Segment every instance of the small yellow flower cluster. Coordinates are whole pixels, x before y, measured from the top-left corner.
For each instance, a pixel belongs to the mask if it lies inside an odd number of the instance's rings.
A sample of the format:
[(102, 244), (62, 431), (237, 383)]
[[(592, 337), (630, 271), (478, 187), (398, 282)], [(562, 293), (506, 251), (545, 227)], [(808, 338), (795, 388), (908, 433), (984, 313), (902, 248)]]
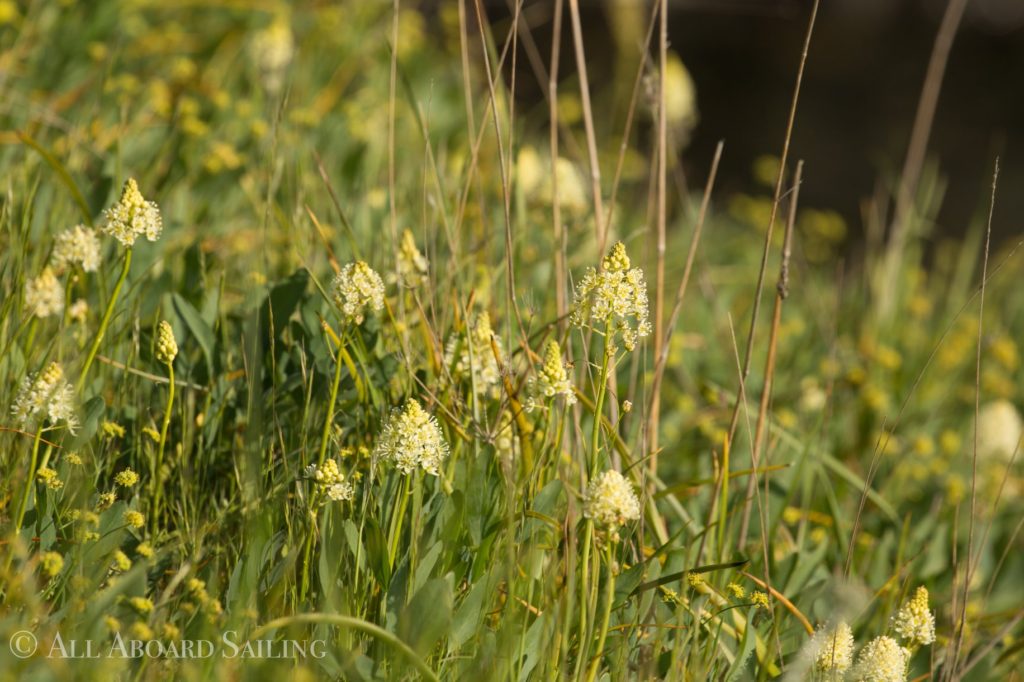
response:
[(63, 487), (64, 483), (59, 479), (57, 471), (46, 466), (40, 466), (36, 473), (37, 480), (52, 490), (58, 490)]
[(40, 374), (29, 375), (23, 379), (12, 408), (13, 417), (21, 427), (30, 427), (37, 418), (48, 418), (52, 424), (64, 422), (73, 435), (79, 423), (74, 410), (74, 392), (71, 386), (64, 378), (63, 370), (58, 363), (53, 362)]
[(38, 277), (28, 280), (25, 285), (25, 304), (29, 311), (36, 316), (42, 318), (61, 314), (64, 309), (64, 291), (52, 268), (46, 267)]
[(908, 651), (902, 647), (893, 639), (887, 636), (880, 636), (870, 641), (860, 652), (856, 664), (851, 672), (851, 682), (904, 682), (906, 678), (906, 673), (908, 661)]
[(422, 468), (427, 474), (438, 475), (441, 463), (447, 458), (449, 448), (436, 418), (424, 411), (419, 402), (414, 399), (409, 399), (402, 410), (394, 410), (386, 421), (373, 454), (374, 458), (388, 461), (404, 474), (410, 474), (418, 468)]
[(415, 288), (426, 281), (428, 273), (428, 262), (424, 255), (420, 252), (416, 244), (414, 235), (411, 230), (406, 229), (403, 233), (398, 253), (397, 263), (398, 275), (400, 283), (407, 288)]
[(732, 594), (733, 598), (741, 600), (746, 598), (746, 592), (744, 588), (740, 584), (736, 583), (731, 583), (727, 585), (728, 591)]
[(137, 545), (136, 549), (136, 553), (140, 556), (147, 559), (153, 557), (155, 553), (154, 550), (150, 544), (146, 542), (142, 542)]
[(651, 331), (648, 315), (648, 300), (643, 271), (632, 267), (624, 246), (621, 242), (617, 242), (603, 261), (601, 272), (590, 268), (576, 287), (573, 309), (570, 320), (578, 327), (604, 325), (610, 338), (620, 334), (625, 348), (630, 351), (634, 349), (639, 338), (647, 336)]
[(131, 487), (137, 484), (140, 476), (131, 469), (127, 468), (115, 475), (114, 480), (116, 484), (126, 488)]
[(145, 516), (138, 511), (130, 510), (124, 512), (123, 519), (126, 525), (137, 530), (145, 526)]
[(828, 672), (841, 674), (848, 670), (853, 660), (854, 640), (852, 630), (846, 622), (840, 621), (836, 626), (830, 627), (819, 626), (815, 631), (808, 650), (813, 659), (812, 665), (813, 669), (819, 672)]
[(751, 601), (755, 607), (765, 609), (770, 609), (770, 604), (768, 596), (764, 591), (753, 591), (750, 596)]
[(99, 268), (101, 257), (101, 247), (99, 239), (94, 230), (78, 224), (73, 228), (65, 231), (56, 237), (52, 257), (54, 265), (61, 270), (78, 265), (86, 272), (96, 272)]
[(705, 582), (701, 574), (693, 571), (688, 571), (686, 574), (687, 581), (690, 587), (695, 589), (701, 587)]
[(595, 477), (589, 484), (584, 496), (584, 516), (589, 519), (614, 531), (618, 527), (630, 521), (639, 519), (641, 511), (640, 504), (631, 484), (617, 470), (608, 470)]
[(532, 410), (542, 404), (544, 400), (558, 396), (565, 396), (567, 406), (574, 404), (576, 399), (565, 365), (561, 357), (561, 350), (557, 341), (550, 339), (545, 346), (544, 362), (536, 377), (531, 379), (528, 391), (529, 395), (526, 405), (527, 411)]
[(315, 482), (317, 492), (323, 494), (332, 501), (344, 501), (351, 500), (355, 494), (352, 484), (345, 480), (345, 476), (340, 470), (335, 460), (330, 459), (325, 461), (323, 465), (319, 467), (315, 464), (311, 464), (306, 470), (306, 475)]
[(114, 236), (124, 247), (132, 247), (139, 236), (145, 236), (151, 243), (158, 239), (162, 230), (162, 218), (157, 204), (143, 197), (134, 178), (129, 178), (124, 184), (119, 202), (103, 212), (104, 222), (101, 229), (104, 233)]
[(905, 641), (908, 646), (912, 648), (933, 643), (935, 639), (935, 617), (929, 606), (929, 597), (927, 589), (923, 586), (919, 586), (912, 597), (899, 610), (893, 619), (893, 628)]
[(171, 325), (165, 320), (160, 322), (157, 333), (155, 357), (158, 361), (166, 365), (172, 364), (178, 352), (178, 348)]
[(98, 496), (96, 510), (100, 512), (104, 511), (112, 506), (116, 500), (116, 493), (112, 491), (108, 492), (102, 493)]
[(458, 335), (450, 339), (446, 347), (445, 362), (455, 380), (467, 380), (471, 378), (479, 395), (489, 391), (495, 396), (501, 381), (500, 370), (492, 346), (492, 337), (500, 352), (502, 347), (500, 339), (493, 332), (489, 315), (486, 311), (478, 314), (465, 337)]
[(56, 552), (51, 551), (45, 553), (40, 556), (40, 566), (44, 574), (49, 577), (55, 577), (61, 572), (64, 566), (64, 561), (62, 556)]
[(101, 429), (104, 435), (111, 438), (123, 438), (126, 434), (124, 427), (114, 422), (104, 420), (101, 425)]
[(132, 561), (121, 550), (117, 550), (113, 553), (112, 570), (115, 572), (125, 572), (131, 569), (132, 565)]
[(154, 610), (154, 604), (150, 599), (143, 597), (132, 597), (127, 601), (131, 607), (140, 614), (147, 615)]
[(364, 321), (367, 308), (373, 312), (380, 312), (384, 306), (384, 285), (379, 275), (364, 261), (355, 261), (342, 267), (334, 279), (331, 286), (334, 302), (341, 310), (347, 322), (359, 325)]

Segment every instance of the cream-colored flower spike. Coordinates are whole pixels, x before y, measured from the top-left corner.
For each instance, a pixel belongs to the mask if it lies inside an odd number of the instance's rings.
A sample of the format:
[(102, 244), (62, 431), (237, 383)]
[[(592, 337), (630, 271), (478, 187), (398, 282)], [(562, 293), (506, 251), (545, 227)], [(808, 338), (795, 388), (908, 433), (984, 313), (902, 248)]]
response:
[(130, 178), (125, 182), (119, 202), (104, 211), (104, 221), (100, 231), (115, 237), (124, 247), (131, 247), (140, 236), (144, 236), (151, 242), (158, 240), (162, 231), (162, 218), (157, 204), (143, 197), (134, 178)]
[(571, 321), (575, 326), (596, 328), (600, 325), (606, 326), (609, 336), (620, 335), (626, 350), (633, 350), (639, 338), (649, 335), (651, 328), (648, 318), (648, 300), (644, 276), (641, 268), (632, 268), (630, 260), (622, 243), (618, 241), (602, 261), (602, 270), (598, 272), (592, 268), (587, 271), (576, 287)]
[(53, 263), (57, 268), (63, 269), (78, 264), (85, 272), (93, 272), (99, 269), (101, 258), (101, 247), (99, 239), (94, 230), (80, 224), (56, 236), (52, 257)]
[(564, 396), (568, 405), (575, 404), (576, 398), (566, 368), (561, 356), (561, 350), (557, 341), (550, 339), (545, 346), (544, 357), (544, 363), (529, 385), (529, 395), (526, 407), (528, 411), (535, 408), (545, 400), (557, 396)]
[(880, 636), (870, 641), (861, 651), (858, 657), (857, 662), (850, 674), (850, 682), (905, 682), (906, 676), (909, 652), (898, 644), (894, 639), (886, 636)]
[(813, 668), (819, 672), (842, 674), (850, 667), (853, 661), (854, 638), (850, 626), (844, 622), (839, 622), (835, 627), (819, 627), (815, 632), (811, 642), (809, 650), (813, 659)]
[(25, 304), (31, 313), (41, 318), (61, 314), (64, 309), (64, 291), (52, 268), (46, 267), (39, 276), (26, 282), (25, 287)]
[(426, 413), (416, 399), (409, 399), (402, 410), (395, 410), (386, 421), (373, 454), (374, 458), (382, 459), (391, 463), (404, 474), (410, 474), (418, 468), (422, 468), (427, 474), (438, 475), (440, 466), (448, 455), (449, 447), (435, 417)]
[(364, 321), (367, 310), (380, 313), (384, 306), (384, 285), (380, 276), (364, 261), (355, 261), (342, 267), (334, 279), (331, 286), (334, 301), (348, 322), (360, 325)]
[(168, 365), (172, 364), (178, 352), (178, 348), (171, 325), (166, 321), (161, 321), (158, 327), (156, 343), (156, 357), (159, 362)]
[(489, 314), (484, 310), (477, 315), (467, 334), (454, 336), (450, 338), (445, 351), (445, 362), (456, 380), (467, 380), (472, 377), (478, 394), (483, 394), (489, 391), (492, 395), (496, 394), (501, 381), (500, 369), (494, 354), (492, 340), (501, 352), (502, 346), (500, 338), (494, 335)]
[(65, 379), (62, 367), (57, 362), (51, 362), (42, 373), (26, 376), (22, 381), (12, 409), (12, 413), (17, 423), (26, 429), (42, 418), (48, 418), (52, 424), (65, 423), (73, 435), (79, 423), (74, 409), (74, 392), (71, 386)]
[(927, 645), (935, 642), (935, 617), (929, 606), (929, 597), (927, 589), (923, 586), (919, 586), (912, 597), (899, 610), (893, 619), (893, 629), (912, 647)]
[(613, 530), (630, 521), (639, 519), (641, 510), (639, 501), (631, 484), (617, 470), (608, 470), (595, 477), (588, 486), (584, 496), (584, 516), (598, 524)]

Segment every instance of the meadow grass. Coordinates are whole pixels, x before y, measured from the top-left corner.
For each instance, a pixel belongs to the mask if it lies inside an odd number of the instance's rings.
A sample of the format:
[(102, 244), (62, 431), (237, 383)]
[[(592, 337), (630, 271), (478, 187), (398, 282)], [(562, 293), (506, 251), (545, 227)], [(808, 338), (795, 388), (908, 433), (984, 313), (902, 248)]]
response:
[[(1020, 242), (992, 239), (990, 203), (998, 200), (997, 180), (960, 237), (935, 234), (943, 175), (917, 148), (936, 102), (924, 95), (907, 166), (886, 197), (867, 210), (863, 255), (846, 258), (846, 222), (826, 207), (801, 206), (798, 190), (815, 175), (789, 152), (804, 60), (813, 58), (813, 15), (804, 45), (790, 45), (797, 82), (787, 130), (765, 131), (781, 154), (752, 164), (762, 191), (720, 196), (713, 185), (726, 140), (698, 187), (688, 189), (678, 158), (694, 114), (658, 78), (683, 78), (667, 46), (665, 2), (654, 4), (628, 101), (612, 110), (592, 101), (578, 1), (552, 3), (553, 22), (571, 27), (572, 41), (541, 55), (518, 11), (492, 31), (475, 3), (446, 3), (427, 16), (402, 3), (136, 2), (0, 2), (0, 532), (0, 679), (328, 679), (1015, 680), (1022, 664), (1021, 364), (1017, 340), (1024, 332)], [(518, 109), (511, 63), (528, 59), (547, 97), (540, 106)], [(558, 73), (559, 51), (574, 54), (575, 71)]]

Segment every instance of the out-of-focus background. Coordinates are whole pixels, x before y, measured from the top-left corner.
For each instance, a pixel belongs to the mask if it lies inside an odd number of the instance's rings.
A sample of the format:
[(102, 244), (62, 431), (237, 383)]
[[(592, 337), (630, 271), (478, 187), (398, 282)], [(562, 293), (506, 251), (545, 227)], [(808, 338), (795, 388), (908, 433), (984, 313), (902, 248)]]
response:
[[(900, 171), (933, 43), (947, 3), (943, 0), (830, 0), (821, 3), (803, 86), (791, 153), (808, 163), (801, 204), (837, 210), (846, 221), (854, 247), (862, 230), (864, 202), (879, 190), (892, 194)], [(758, 191), (756, 160), (779, 152), (811, 2), (807, 0), (670, 0), (669, 48), (680, 56), (695, 85), (698, 120), (680, 154), (687, 176), (702, 184), (718, 140), (726, 141), (719, 179), (722, 196)], [(967, 6), (950, 55), (929, 145), (929, 162), (936, 162), (945, 183), (935, 233), (947, 236), (962, 236), (968, 222), (987, 209), (994, 158), (1001, 157), (1001, 191), (993, 230), (1003, 237), (1020, 231), (1015, 217), (1024, 213), (1024, 194), (1011, 190), (1024, 182), (1024, 3), (1019, 0), (972, 0)], [(616, 134), (626, 113), (632, 81), (652, 6), (638, 0), (581, 1), (588, 68), (597, 108), (617, 115), (599, 117), (606, 134)], [(549, 62), (555, 1), (525, 1), (521, 11), (545, 63)], [(517, 60), (516, 94), (526, 116), (535, 109), (537, 125), (546, 125), (543, 93), (528, 58)], [(565, 88), (575, 88), (575, 64), (568, 12), (562, 26), (562, 73), (567, 75)], [(484, 5), (497, 34), (505, 36), (512, 13), (509, 0), (490, 0)]]

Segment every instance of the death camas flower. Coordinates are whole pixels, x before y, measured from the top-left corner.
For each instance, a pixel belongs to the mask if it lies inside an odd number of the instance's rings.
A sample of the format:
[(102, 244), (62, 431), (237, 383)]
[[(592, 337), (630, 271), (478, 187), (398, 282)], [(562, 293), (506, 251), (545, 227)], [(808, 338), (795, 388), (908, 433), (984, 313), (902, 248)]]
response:
[(850, 626), (844, 622), (840, 622), (833, 627), (820, 627), (815, 631), (809, 647), (809, 652), (812, 659), (812, 666), (815, 671), (821, 672), (842, 674), (851, 666), (853, 658), (854, 640)]
[(74, 411), (74, 392), (70, 384), (65, 380), (63, 371), (59, 363), (53, 362), (42, 373), (29, 375), (23, 379), (18, 394), (12, 407), (12, 413), (17, 423), (22, 427), (27, 428), (35, 424), (38, 419), (48, 419), (53, 426), (63, 421), (73, 435), (79, 423)]
[(144, 236), (151, 242), (158, 240), (162, 230), (162, 218), (157, 204), (143, 197), (134, 178), (130, 178), (125, 182), (119, 202), (104, 211), (103, 216), (104, 220), (101, 231), (114, 237), (125, 247), (132, 247), (138, 237)]
[(929, 597), (927, 589), (923, 586), (919, 586), (912, 597), (899, 610), (893, 619), (893, 629), (904, 639), (908, 646), (913, 647), (931, 644), (935, 639), (935, 617), (929, 606)]
[(612, 531), (629, 521), (640, 519), (640, 504), (631, 484), (617, 470), (608, 470), (595, 477), (589, 484), (584, 496), (584, 516), (598, 524), (608, 527)]
[(908, 659), (908, 652), (890, 637), (880, 636), (870, 641), (861, 651), (850, 676), (851, 682), (905, 682)]
[(315, 483), (316, 491), (332, 501), (346, 501), (352, 499), (354, 495), (354, 489), (351, 483), (345, 480), (345, 476), (340, 470), (336, 461), (328, 459), (319, 468), (315, 463), (306, 468), (306, 475)]
[(39, 276), (26, 282), (25, 287), (25, 304), (31, 313), (40, 318), (62, 313), (64, 308), (64, 291), (52, 268), (46, 267)]
[(94, 230), (78, 225), (57, 235), (52, 256), (54, 265), (61, 269), (78, 265), (86, 272), (93, 272), (99, 269), (101, 254), (101, 247), (99, 239)]
[(332, 282), (331, 288), (335, 304), (340, 308), (347, 322), (359, 325), (364, 321), (367, 308), (373, 312), (380, 312), (384, 306), (384, 285), (380, 276), (364, 261), (356, 261), (343, 266)]
[(156, 343), (156, 359), (160, 362), (167, 365), (172, 364), (178, 352), (178, 347), (176, 343), (171, 325), (166, 321), (161, 321), (158, 327)]
[(500, 370), (492, 346), (492, 337), (499, 350), (502, 346), (499, 338), (494, 335), (488, 313), (484, 311), (477, 315), (473, 324), (465, 335), (457, 335), (449, 339), (445, 352), (445, 362), (456, 380), (464, 380), (472, 378), (478, 394), (489, 390), (492, 394), (496, 392), (501, 380)]
[(546, 344), (544, 354), (544, 363), (535, 377), (530, 380), (526, 410), (533, 410), (546, 399), (558, 396), (565, 396), (567, 405), (575, 404), (576, 398), (565, 366), (561, 357), (561, 350), (557, 341), (551, 339)]
[(294, 42), (291, 29), (286, 18), (278, 15), (271, 24), (254, 35), (250, 47), (250, 53), (260, 72), (265, 89), (272, 94), (278, 92), (283, 84), (285, 74), (294, 54)]
[(603, 324), (610, 339), (619, 333), (627, 350), (633, 350), (639, 338), (647, 336), (651, 331), (648, 315), (648, 298), (643, 273), (640, 268), (632, 268), (624, 246), (621, 242), (617, 242), (603, 260), (601, 272), (589, 268), (576, 288), (571, 321), (575, 326), (596, 328)]
[(410, 474), (419, 467), (429, 474), (438, 476), (440, 464), (447, 458), (449, 447), (435, 417), (426, 413), (416, 399), (409, 399), (401, 410), (394, 410), (385, 422), (378, 442), (373, 453), (374, 457), (388, 461), (404, 474)]

